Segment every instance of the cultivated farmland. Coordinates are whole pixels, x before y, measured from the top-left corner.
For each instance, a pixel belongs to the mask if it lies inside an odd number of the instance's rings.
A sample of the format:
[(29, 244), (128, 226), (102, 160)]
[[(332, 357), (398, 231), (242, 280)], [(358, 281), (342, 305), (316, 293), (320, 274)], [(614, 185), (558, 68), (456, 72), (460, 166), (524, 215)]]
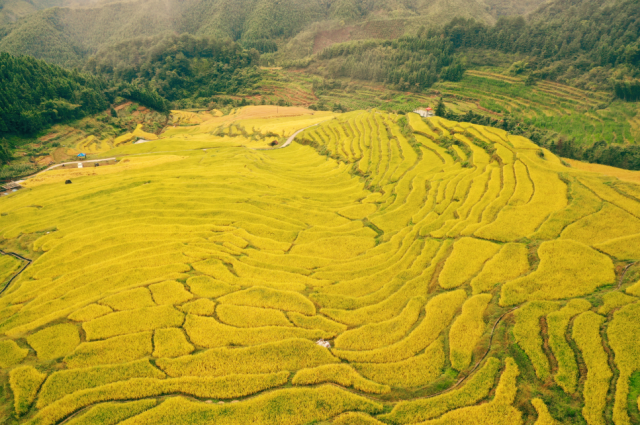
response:
[[(628, 424), (640, 422), (639, 306), (640, 286), (640, 186), (611, 172), (574, 167), (524, 138), (498, 129), (411, 114), (397, 115), (375, 110), (333, 113), (263, 105), (228, 111), (174, 111), (170, 125), (154, 140), (138, 145), (124, 139), (99, 156), (119, 158), (115, 166), (49, 171), (26, 181), (24, 189), (0, 199), (2, 248), (34, 260), (0, 296), (1, 417), (9, 424), (312, 424)], [(0, 271), (5, 283), (21, 267), (17, 259), (1, 256)], [(297, 130), (303, 130), (288, 147), (281, 147)]]

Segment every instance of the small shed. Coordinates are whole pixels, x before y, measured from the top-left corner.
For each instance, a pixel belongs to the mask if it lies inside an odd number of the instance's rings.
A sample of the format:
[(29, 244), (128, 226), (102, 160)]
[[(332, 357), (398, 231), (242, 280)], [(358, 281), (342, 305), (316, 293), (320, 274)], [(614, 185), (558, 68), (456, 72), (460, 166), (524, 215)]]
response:
[(426, 107), (428, 108), (424, 108), (416, 109), (414, 112), (421, 116), (421, 117), (426, 118), (435, 116), (435, 114), (432, 108), (430, 107)]
[(86, 154), (84, 153), (79, 153), (77, 156), (78, 159), (82, 160), (86, 159)]
[(9, 190), (13, 190), (14, 191), (22, 188), (22, 186), (18, 183), (14, 182), (10, 182), (2, 186), (3, 189), (9, 191)]

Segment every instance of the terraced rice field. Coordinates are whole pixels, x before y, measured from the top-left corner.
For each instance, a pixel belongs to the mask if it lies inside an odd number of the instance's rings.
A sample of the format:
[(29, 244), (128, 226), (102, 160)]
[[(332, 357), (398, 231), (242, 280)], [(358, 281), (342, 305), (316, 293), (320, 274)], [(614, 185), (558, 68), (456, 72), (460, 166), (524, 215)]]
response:
[[(48, 172), (26, 182), (27, 188), (0, 200), (0, 228), (4, 244), (35, 260), (0, 298), (0, 378), (6, 390), (0, 401), (5, 423), (48, 424), (452, 424), (637, 423), (640, 284), (640, 186), (599, 173), (565, 166), (558, 158), (525, 139), (495, 129), (409, 114), (405, 117), (374, 110), (312, 115), (304, 109), (279, 109), (288, 116), (274, 116), (270, 107), (247, 107), (226, 115), (177, 111), (173, 119), (184, 124), (169, 127), (158, 140), (138, 145), (125, 144), (104, 154), (119, 157), (118, 165), (80, 174), (75, 170)], [(307, 128), (285, 149), (266, 149), (269, 132), (283, 138), (302, 128)], [(14, 262), (0, 264), (11, 275)]]
[(263, 87), (269, 94), (263, 96), (270, 101), (284, 100), (294, 105), (309, 105), (321, 102), (330, 107), (336, 104), (344, 105), (348, 110), (374, 108), (389, 111), (412, 111), (420, 107), (428, 106), (435, 107), (440, 97), (444, 97), (445, 106), (456, 114), (463, 114), (469, 111), (497, 119), (501, 119), (508, 114), (538, 128), (550, 131), (565, 139), (572, 139), (579, 145), (589, 146), (598, 141), (622, 144), (628, 143), (633, 144), (640, 138), (640, 112), (636, 103), (611, 100), (611, 94), (584, 90), (553, 82), (539, 81), (533, 86), (526, 86), (524, 77), (505, 75), (501, 69), (481, 70), (467, 70), (461, 82), (438, 82), (425, 93), (397, 92), (368, 82), (352, 81), (337, 81), (337, 88), (314, 90), (311, 83), (320, 81), (318, 77), (313, 77), (303, 73), (283, 70), (270, 72), (267, 76)]
[(525, 86), (521, 77), (510, 77), (498, 73), (482, 71), (468, 71), (460, 83), (440, 83), (437, 88), (444, 93), (457, 96), (461, 99), (458, 106), (462, 112), (466, 109), (492, 111), (501, 114), (508, 113), (522, 118), (526, 123), (564, 135), (569, 138), (575, 138), (577, 143), (587, 145), (603, 140), (609, 143), (633, 143), (640, 138), (640, 117), (637, 106), (632, 103), (617, 101), (611, 102), (611, 94), (587, 91), (548, 81), (540, 81), (534, 86)]

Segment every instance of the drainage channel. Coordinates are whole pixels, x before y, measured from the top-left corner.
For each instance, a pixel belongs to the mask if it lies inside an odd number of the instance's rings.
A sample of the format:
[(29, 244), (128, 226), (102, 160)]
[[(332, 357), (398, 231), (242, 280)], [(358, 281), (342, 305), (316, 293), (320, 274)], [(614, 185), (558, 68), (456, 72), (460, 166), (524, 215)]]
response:
[(0, 249), (0, 254), (5, 255), (9, 255), (14, 257), (19, 260), (25, 261), (26, 262), (8, 281), (0, 291), (0, 296), (8, 289), (10, 285), (33, 261), (18, 254), (13, 252), (6, 252)]

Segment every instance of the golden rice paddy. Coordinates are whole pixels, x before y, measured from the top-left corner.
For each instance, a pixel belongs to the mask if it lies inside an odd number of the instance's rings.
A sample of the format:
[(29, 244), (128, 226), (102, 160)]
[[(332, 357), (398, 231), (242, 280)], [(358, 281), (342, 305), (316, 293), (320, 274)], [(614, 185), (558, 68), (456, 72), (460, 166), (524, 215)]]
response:
[[(399, 116), (373, 110), (336, 114), (296, 108), (247, 107), (229, 113), (173, 111), (172, 123), (155, 140), (133, 145), (133, 138), (152, 137), (139, 128), (99, 156), (118, 158), (114, 166), (48, 171), (25, 181), (25, 188), (0, 200), (0, 228), (4, 250), (16, 250), (33, 261), (0, 297), (0, 378), (6, 390), (0, 402), (5, 423), (48, 424), (427, 424), (638, 423), (637, 382), (640, 322), (638, 316), (640, 242), (640, 187), (626, 173), (564, 165), (560, 159), (525, 139), (496, 129), (415, 115)], [(5, 282), (18, 271), (19, 261), (1, 256), (0, 273)], [(277, 147), (300, 129), (293, 143), (282, 150)]]

